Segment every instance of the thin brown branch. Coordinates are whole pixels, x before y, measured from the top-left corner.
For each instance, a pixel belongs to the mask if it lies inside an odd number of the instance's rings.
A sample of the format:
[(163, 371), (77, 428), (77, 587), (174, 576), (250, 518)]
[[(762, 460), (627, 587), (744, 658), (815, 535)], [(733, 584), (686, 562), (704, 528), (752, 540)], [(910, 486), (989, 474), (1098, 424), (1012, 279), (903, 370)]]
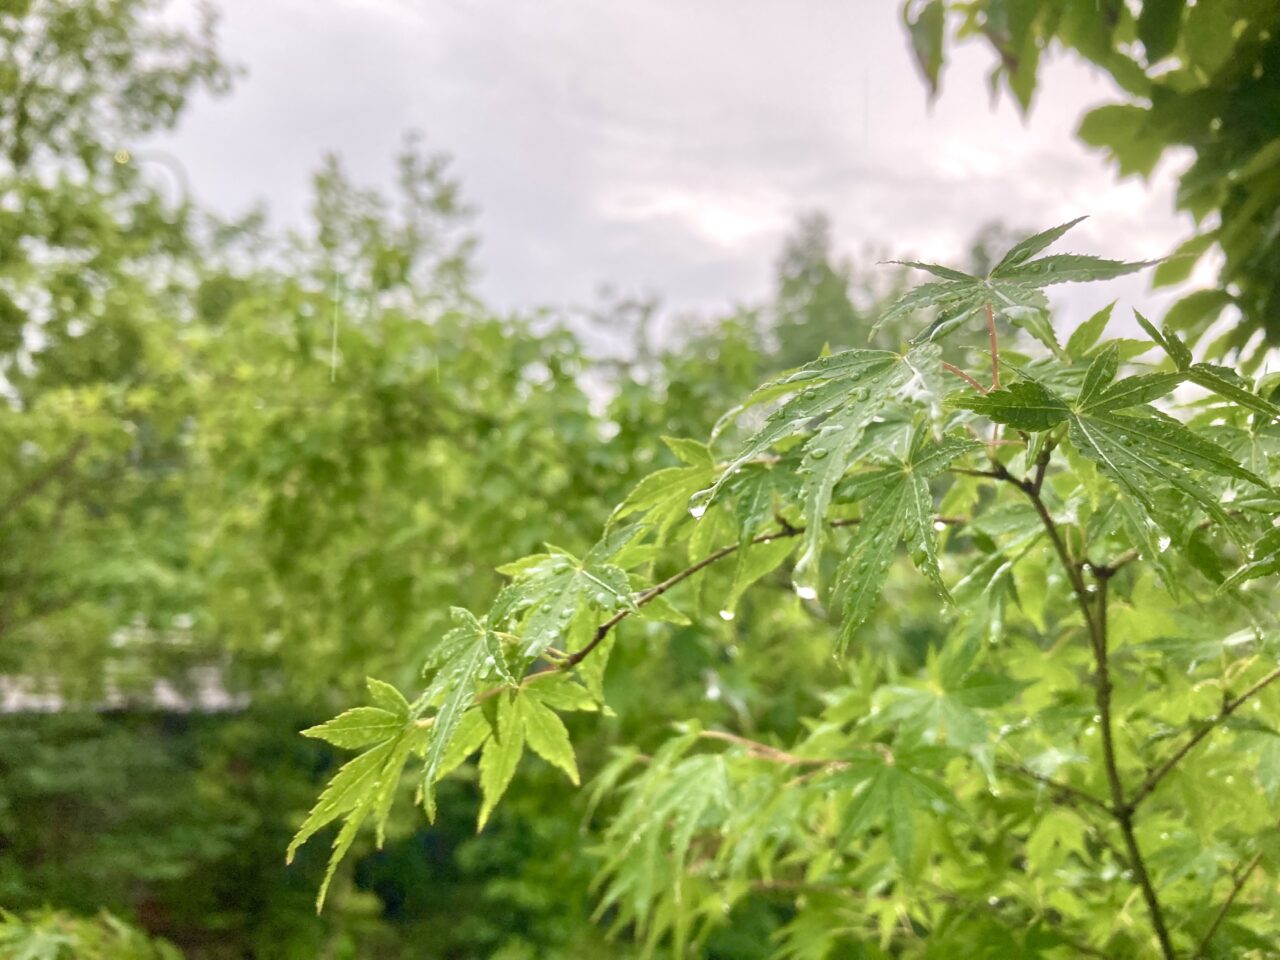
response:
[(1113, 811), (1107, 802), (1087, 791), (1045, 775), (1039, 774), (1022, 765), (1008, 762), (999, 762), (996, 766), (1000, 769), (1040, 783), (1064, 798), (1086, 804), (1110, 815)]
[(1197, 947), (1196, 958), (1206, 957), (1209, 946), (1214, 936), (1229, 912), (1231, 907), (1248, 881), (1250, 877), (1260, 864), (1263, 856), (1260, 850), (1241, 868), (1226, 898), (1215, 915), (1210, 925), (1201, 939)]
[(699, 733), (701, 738), (718, 740), (743, 747), (754, 757), (776, 763), (794, 766), (820, 766), (824, 767), (845, 766), (843, 761), (820, 758), (803, 758), (782, 749), (732, 733), (716, 730), (704, 730)]
[(1162, 953), (1167, 960), (1172, 960), (1175, 955), (1156, 890), (1148, 871), (1136, 836), (1133, 807), (1125, 803), (1124, 787), (1118, 768), (1111, 707), (1111, 684), (1108, 659), (1107, 606), (1109, 577), (1098, 577), (1096, 614), (1093, 620), (1097, 674), (1096, 701), (1100, 717), (1104, 761), (1112, 796), (1113, 814), (1119, 825), (1125, 842), (1131, 869), (1144, 897)]
[(1225, 702), (1223, 708), (1217, 715), (1202, 722), (1181, 746), (1162, 763), (1152, 771), (1134, 793), (1129, 802), (1129, 807), (1135, 807), (1155, 790), (1162, 780), (1203, 740), (1246, 702), (1280, 678), (1280, 668), (1276, 668), (1260, 679), (1238, 696)]
[(964, 380), (980, 393), (984, 394), (988, 392), (988, 388), (984, 386), (969, 374), (953, 364), (943, 361), (942, 368), (946, 371)]
[[(599, 647), (615, 627), (630, 616), (634, 610), (647, 604), (697, 573), (740, 550), (741, 544), (735, 543), (721, 547), (697, 562), (636, 595), (633, 599), (634, 606), (619, 610), (598, 626), (589, 642), (570, 656), (526, 674), (519, 683), (522, 688), (547, 676), (573, 669)], [(801, 535), (805, 532), (805, 528), (786, 524), (779, 529), (757, 535), (747, 543), (753, 545)], [(495, 685), (476, 694), (475, 702), (483, 702), (507, 689), (507, 685)], [(966, 518), (949, 516), (935, 516), (935, 522), (952, 525), (965, 524)], [(829, 526), (837, 528), (855, 525), (860, 522), (860, 518), (845, 518), (831, 521)], [(420, 718), (416, 724), (421, 727), (431, 726), (435, 718)]]
[(1124, 787), (1118, 767), (1111, 703), (1112, 686), (1110, 674), (1107, 628), (1107, 587), (1111, 571), (1093, 569), (1097, 581), (1095, 601), (1086, 587), (1080, 565), (1075, 562), (1041, 495), (1041, 488), (1035, 481), (1016, 478), (997, 462), (993, 467), (1002, 478), (1022, 490), (1030, 499), (1059, 557), (1085, 620), (1095, 661), (1095, 699), (1100, 720), (1104, 764), (1111, 795), (1110, 813), (1119, 826), (1124, 840), (1131, 871), (1145, 901), (1164, 960), (1174, 960), (1175, 954), (1158, 897), (1141, 852), (1134, 825), (1134, 804), (1126, 801)]
[(59, 458), (17, 490), (0, 506), (0, 521), (4, 520), (25, 501), (33, 496), (54, 480), (68, 471), (87, 444), (87, 438), (81, 436), (75, 440)]

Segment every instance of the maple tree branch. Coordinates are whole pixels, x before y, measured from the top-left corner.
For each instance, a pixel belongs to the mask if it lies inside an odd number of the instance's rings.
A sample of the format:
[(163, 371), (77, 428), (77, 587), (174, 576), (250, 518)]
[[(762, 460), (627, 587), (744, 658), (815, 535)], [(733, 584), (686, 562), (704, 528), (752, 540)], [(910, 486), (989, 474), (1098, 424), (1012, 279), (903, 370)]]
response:
[[(690, 566), (681, 570), (655, 585), (634, 596), (634, 607), (620, 609), (598, 626), (589, 642), (577, 651), (561, 660), (526, 674), (519, 683), (522, 688), (546, 676), (570, 670), (578, 665), (600, 646), (614, 628), (632, 614), (634, 610), (651, 602), (675, 586), (722, 559), (737, 552), (744, 544), (736, 543), (723, 546)], [(781, 528), (756, 535), (746, 545), (754, 545), (797, 536), (805, 533), (805, 528), (784, 524)], [(483, 690), (475, 696), (474, 702), (484, 702), (508, 688), (501, 684)], [(934, 522), (958, 526), (966, 522), (966, 518), (940, 515), (934, 517)], [(828, 526), (838, 528), (859, 524), (862, 518), (846, 518), (831, 521)], [(418, 727), (429, 727), (434, 721), (434, 716), (417, 720)]]
[(1264, 855), (1260, 850), (1241, 868), (1225, 900), (1216, 913), (1210, 925), (1199, 942), (1195, 957), (1206, 957), (1209, 944), (1229, 912), (1231, 907), (1255, 870), (1259, 865)]
[(803, 758), (784, 750), (742, 736), (719, 730), (703, 730), (698, 734), (701, 738), (718, 740), (743, 747), (754, 757), (776, 763), (795, 766), (845, 766), (843, 761), (818, 758)]
[(1132, 871), (1144, 897), (1163, 956), (1169, 960), (1175, 956), (1158, 897), (1141, 852), (1134, 825), (1134, 810), (1132, 804), (1126, 802), (1123, 783), (1118, 768), (1111, 707), (1112, 684), (1110, 678), (1107, 627), (1108, 574), (1097, 577), (1097, 600), (1094, 617), (1090, 620), (1087, 608), (1084, 613), (1091, 624), (1097, 671), (1096, 703), (1099, 711), (1104, 763), (1112, 795), (1113, 815), (1121, 829)]
[(1152, 771), (1135, 792), (1129, 802), (1130, 807), (1135, 807), (1155, 790), (1160, 783), (1177, 765), (1193, 749), (1245, 703), (1280, 678), (1280, 666), (1260, 679), (1238, 696), (1225, 702), (1223, 708), (1217, 715), (1202, 722), (1196, 730), (1181, 746), (1162, 763)]
[(1075, 800), (1096, 808), (1108, 814), (1112, 814), (1112, 808), (1107, 802), (1087, 791), (1045, 775), (1040, 774), (1020, 764), (1005, 762), (1000, 762), (995, 765), (1001, 769), (1037, 782), (1068, 799)]
[(87, 438), (82, 436), (76, 439), (58, 459), (51, 464), (41, 473), (14, 492), (0, 507), (0, 520), (5, 519), (19, 507), (23, 502), (36, 494), (55, 479), (69, 470), (87, 444)]
[[(1107, 625), (1107, 585), (1114, 571), (1104, 568), (1092, 568), (1096, 582), (1096, 601), (1090, 594), (1084, 582), (1080, 565), (1074, 561), (1042, 497), (1040, 485), (1037, 481), (1016, 478), (997, 461), (993, 468), (1000, 477), (1023, 491), (1031, 501), (1063, 566), (1085, 620), (1095, 661), (1095, 696), (1102, 738), (1103, 760), (1111, 795), (1109, 811), (1119, 827), (1124, 840), (1131, 871), (1145, 901), (1162, 955), (1167, 960), (1174, 960), (1175, 954), (1155, 887), (1147, 870), (1134, 828), (1135, 801), (1126, 801), (1123, 782), (1119, 772), (1111, 708), (1112, 685), (1110, 676)], [(1037, 463), (1037, 480), (1042, 478)]]

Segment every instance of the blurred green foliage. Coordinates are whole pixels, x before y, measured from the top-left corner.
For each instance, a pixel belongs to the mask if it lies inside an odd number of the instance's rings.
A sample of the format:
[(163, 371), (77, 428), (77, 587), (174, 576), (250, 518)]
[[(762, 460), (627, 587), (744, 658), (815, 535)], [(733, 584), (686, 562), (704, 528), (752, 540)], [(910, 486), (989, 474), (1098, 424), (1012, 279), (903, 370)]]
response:
[[(470, 767), (439, 786), (437, 822), (427, 827), (407, 802), (394, 807), (383, 849), (359, 836), (321, 917), (313, 910), (326, 852), (306, 847), (288, 868), (283, 853), (322, 784), (339, 768), (339, 752), (296, 734), (360, 696), (370, 674), (413, 689), (453, 606), (486, 607), (504, 583), (493, 567), (552, 543), (581, 554), (637, 479), (678, 462), (661, 437), (698, 437), (765, 376), (832, 348), (865, 345), (876, 306), (903, 289), (902, 273), (882, 267), (873, 275), (838, 259), (822, 219), (805, 219), (780, 255), (771, 300), (696, 323), (656, 346), (625, 303), (598, 318), (624, 332), (623, 361), (598, 360), (554, 314), (496, 316), (474, 293), (469, 213), (446, 161), (408, 140), (390, 196), (361, 188), (331, 159), (315, 174), (311, 217), (290, 235), (270, 229), (262, 215), (220, 221), (173, 192), (171, 161), (138, 145), (147, 133), (173, 125), (196, 90), (225, 93), (236, 73), (216, 53), (212, 19), (182, 31), (153, 0), (20, 0), (0, 5), (0, 463), (0, 670), (10, 694), (41, 708), (0, 719), (0, 904), (21, 913), (0, 923), (0, 942), (33, 957), (168, 957), (109, 920), (73, 920), (105, 909), (169, 940), (189, 958), (629, 957), (632, 947), (592, 921), (602, 828), (560, 773), (542, 761), (524, 765), (483, 833), (473, 831), (482, 793)], [(719, 616), (732, 576), (717, 571), (702, 582), (689, 624), (627, 623), (605, 676), (612, 711), (566, 717), (585, 779), (607, 768), (618, 744), (658, 751), (675, 717), (791, 742), (833, 698), (819, 693), (851, 678), (831, 657), (836, 626), (795, 599), (784, 573), (767, 573), (726, 620)], [(908, 675), (920, 671), (946, 635), (927, 590), (895, 571), (885, 587), (890, 598), (859, 641)], [(760, 889), (705, 936), (706, 957), (770, 956), (769, 937), (786, 927), (797, 940), (807, 920), (786, 889)], [(947, 347), (957, 362), (984, 339), (981, 331)], [(875, 344), (897, 348), (905, 328), (884, 326)], [(982, 274), (992, 261), (983, 241), (972, 258)]]

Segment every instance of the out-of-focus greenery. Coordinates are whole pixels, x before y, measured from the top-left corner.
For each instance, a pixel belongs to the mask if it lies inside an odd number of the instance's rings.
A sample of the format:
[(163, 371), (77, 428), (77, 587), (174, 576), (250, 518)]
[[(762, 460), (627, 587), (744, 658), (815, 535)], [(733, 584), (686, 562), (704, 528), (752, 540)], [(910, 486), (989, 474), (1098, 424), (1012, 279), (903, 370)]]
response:
[(16, 960), (180, 960), (181, 954), (169, 944), (150, 938), (106, 912), (93, 919), (83, 919), (51, 911), (41, 911), (22, 915), (0, 911), (0, 946), (4, 956)]
[[(11, 5), (0, 12), (6, 125), (0, 125), (0, 259), (0, 457), (0, 673), (38, 710), (0, 718), (0, 904), (22, 910), (52, 905), (87, 916), (105, 907), (171, 939), (189, 957), (600, 956), (587, 888), (596, 868), (575, 793), (547, 770), (522, 771), (519, 795), (476, 837), (474, 784), (448, 784), (434, 828), (405, 813), (379, 853), (365, 852), (338, 878), (330, 911), (317, 918), (313, 898), (325, 857), (309, 850), (286, 869), (283, 850), (338, 756), (296, 733), (349, 700), (371, 674), (412, 686), (450, 604), (485, 604), (501, 585), (493, 566), (550, 540), (574, 550), (587, 547), (612, 505), (643, 472), (675, 462), (660, 436), (705, 434), (718, 410), (804, 347), (849, 343), (868, 304), (849, 266), (836, 264), (822, 227), (805, 226), (779, 266), (778, 302), (700, 322), (663, 346), (627, 349), (624, 362), (592, 360), (554, 315), (496, 316), (473, 293), (468, 212), (446, 164), (410, 140), (399, 161), (394, 195), (359, 189), (332, 159), (315, 175), (313, 214), (304, 228), (284, 235), (257, 215), (219, 222), (176, 194), (171, 160), (136, 144), (145, 132), (172, 124), (195, 89), (225, 90), (234, 72), (216, 57), (211, 23), (194, 35), (163, 25), (161, 4), (86, 2)], [(723, 652), (728, 626), (652, 635), (674, 655), (663, 661), (621, 652), (637, 681), (619, 689), (629, 708), (575, 727), (587, 775), (604, 764), (610, 744), (694, 711), (713, 719), (727, 709), (792, 729), (813, 698), (807, 676), (833, 671), (803, 616), (761, 605), (761, 642), (793, 667), (766, 682)], [(727, 691), (719, 704), (705, 699), (711, 676)]]
[(997, 56), (989, 78), (993, 91), (1005, 86), (1025, 111), (1032, 108), (1041, 61), (1060, 46), (1104, 71), (1114, 82), (1121, 100), (1095, 108), (1082, 118), (1077, 134), (1084, 143), (1104, 151), (1122, 176), (1150, 177), (1157, 164), (1180, 148), (1190, 150), (1194, 159), (1180, 176), (1175, 205), (1194, 219), (1195, 230), (1155, 272), (1157, 286), (1187, 280), (1200, 259), (1214, 250), (1224, 258), (1216, 287), (1190, 293), (1169, 311), (1169, 324), (1195, 343), (1225, 311), (1227, 320), (1206, 350), (1215, 357), (1235, 357), (1252, 371), (1280, 340), (1280, 81), (1280, 5), (1271, 0), (1047, 0), (907, 0), (904, 11), (915, 50), (928, 83), (936, 93), (941, 80), (949, 27), (957, 39), (980, 37)]
[[(474, 832), (482, 791), (468, 766), (439, 786), (437, 822), (427, 827), (404, 787), (380, 850), (363, 834), (335, 878), (323, 916), (313, 910), (327, 851), (305, 847), (288, 868), (283, 853), (341, 752), (296, 734), (354, 700), (370, 674), (412, 690), (456, 606), (484, 609), (505, 583), (494, 566), (552, 543), (578, 553), (590, 548), (616, 502), (645, 474), (680, 463), (661, 437), (705, 437), (715, 419), (769, 373), (809, 360), (825, 347), (865, 346), (877, 305), (903, 289), (902, 274), (882, 267), (874, 275), (839, 260), (821, 218), (805, 219), (781, 253), (771, 300), (692, 324), (662, 345), (650, 344), (625, 305), (600, 319), (635, 337), (622, 362), (593, 359), (553, 312), (499, 317), (475, 294), (468, 210), (447, 163), (414, 140), (405, 144), (390, 195), (360, 189), (333, 159), (319, 168), (308, 222), (288, 235), (257, 215), (221, 222), (176, 193), (181, 171), (139, 139), (176, 121), (194, 91), (225, 92), (235, 73), (217, 58), (211, 22), (190, 33), (171, 27), (151, 0), (33, 0), (0, 5), (0, 506), (0, 675), (45, 711), (0, 717), (0, 904), (22, 913), (1, 930), (125, 940), (108, 921), (70, 921), (106, 909), (171, 942), (192, 960), (234, 958), (629, 957), (633, 946), (593, 919), (603, 822), (551, 764), (525, 764), (482, 833)], [(628, 623), (604, 677), (612, 710), (565, 716), (584, 780), (606, 769), (619, 743), (657, 751), (677, 718), (791, 743), (850, 673), (831, 656), (835, 627), (772, 572), (723, 620), (728, 579), (708, 577), (687, 609), (691, 623)], [(913, 676), (946, 635), (929, 588), (896, 573), (887, 586), (893, 601), (863, 628), (861, 642)], [(763, 888), (705, 936), (706, 957), (768, 957), (771, 935), (804, 922), (788, 890)], [(886, 325), (875, 344), (896, 349), (906, 328)], [(980, 243), (972, 269), (986, 274), (992, 258)]]

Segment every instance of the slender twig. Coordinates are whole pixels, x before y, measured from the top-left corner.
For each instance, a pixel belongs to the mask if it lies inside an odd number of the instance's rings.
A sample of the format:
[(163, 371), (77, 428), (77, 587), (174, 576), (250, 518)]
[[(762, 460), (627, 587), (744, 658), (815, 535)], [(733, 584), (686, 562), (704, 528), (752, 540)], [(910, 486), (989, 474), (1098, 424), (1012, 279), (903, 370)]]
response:
[(1172, 754), (1162, 763), (1152, 771), (1134, 793), (1129, 802), (1130, 807), (1135, 807), (1156, 789), (1160, 783), (1178, 764), (1188, 753), (1244, 704), (1280, 677), (1280, 668), (1276, 668), (1260, 679), (1238, 696), (1225, 702), (1221, 711), (1215, 716), (1201, 723), (1197, 730)]
[(80, 436), (65, 450), (62, 455), (37, 476), (33, 478), (12, 494), (0, 507), (0, 520), (5, 519), (25, 501), (36, 494), (48, 484), (68, 470), (87, 445), (87, 437)]
[(1112, 808), (1107, 802), (1089, 792), (1048, 776), (1040, 774), (1022, 765), (1008, 762), (999, 762), (996, 766), (1001, 769), (1037, 782), (1068, 799), (1074, 800), (1096, 808), (1108, 814), (1112, 814)]
[(1115, 817), (1120, 827), (1129, 856), (1130, 865), (1146, 902), (1163, 955), (1170, 960), (1175, 956), (1158, 897), (1141, 852), (1134, 825), (1134, 810), (1131, 804), (1126, 803), (1123, 783), (1118, 768), (1111, 710), (1111, 684), (1108, 659), (1107, 604), (1109, 576), (1102, 576), (1097, 579), (1097, 599), (1096, 614), (1093, 620), (1097, 669), (1096, 702), (1099, 710), (1105, 766), (1111, 791)]
[(988, 388), (983, 385), (969, 374), (958, 367), (948, 362), (942, 362), (942, 368), (946, 371), (964, 380), (980, 393), (988, 393)]
[(1134, 826), (1134, 803), (1126, 800), (1124, 786), (1118, 768), (1111, 704), (1112, 685), (1110, 676), (1107, 628), (1107, 587), (1111, 571), (1093, 569), (1097, 584), (1096, 602), (1091, 596), (1084, 582), (1081, 566), (1074, 561), (1041, 495), (1041, 490), (1035, 481), (1016, 478), (997, 462), (994, 468), (1001, 478), (1019, 488), (1027, 495), (1040, 518), (1061, 561), (1085, 620), (1095, 661), (1095, 699), (1100, 721), (1104, 764), (1111, 795), (1110, 811), (1123, 836), (1131, 871), (1146, 903), (1156, 937), (1165, 960), (1174, 960), (1175, 955), (1158, 896), (1144, 861)]
[(999, 356), (997, 334), (993, 310), (991, 304), (986, 304), (986, 315), (992, 366), (992, 390), (1000, 389), (999, 368)]
[(1196, 954), (1197, 958), (1205, 957), (1210, 943), (1229, 912), (1231, 907), (1255, 870), (1261, 862), (1263, 855), (1260, 850), (1241, 868), (1225, 900), (1215, 915), (1209, 927), (1199, 942)]
[(847, 765), (844, 761), (821, 758), (804, 758), (778, 748), (739, 735), (717, 730), (704, 730), (699, 733), (701, 738), (718, 740), (743, 747), (754, 757), (776, 763), (794, 766), (809, 766), (838, 767)]
[[(735, 543), (723, 546), (690, 566), (683, 569), (657, 584), (635, 595), (632, 606), (617, 611), (597, 627), (590, 641), (577, 651), (563, 659), (526, 674), (519, 683), (522, 688), (552, 674), (568, 671), (578, 665), (600, 646), (614, 628), (639, 608), (651, 602), (675, 586), (706, 568), (738, 551), (743, 544)], [(754, 545), (802, 535), (806, 528), (785, 524), (779, 529), (762, 533), (747, 541), (747, 545)], [(501, 684), (483, 690), (475, 696), (475, 702), (483, 702), (509, 688)], [(966, 522), (965, 517), (935, 516), (934, 522), (957, 526)], [(829, 526), (839, 528), (855, 525), (861, 522), (861, 518), (846, 518), (830, 521)], [(434, 722), (434, 716), (416, 720), (418, 727), (430, 727)]]

